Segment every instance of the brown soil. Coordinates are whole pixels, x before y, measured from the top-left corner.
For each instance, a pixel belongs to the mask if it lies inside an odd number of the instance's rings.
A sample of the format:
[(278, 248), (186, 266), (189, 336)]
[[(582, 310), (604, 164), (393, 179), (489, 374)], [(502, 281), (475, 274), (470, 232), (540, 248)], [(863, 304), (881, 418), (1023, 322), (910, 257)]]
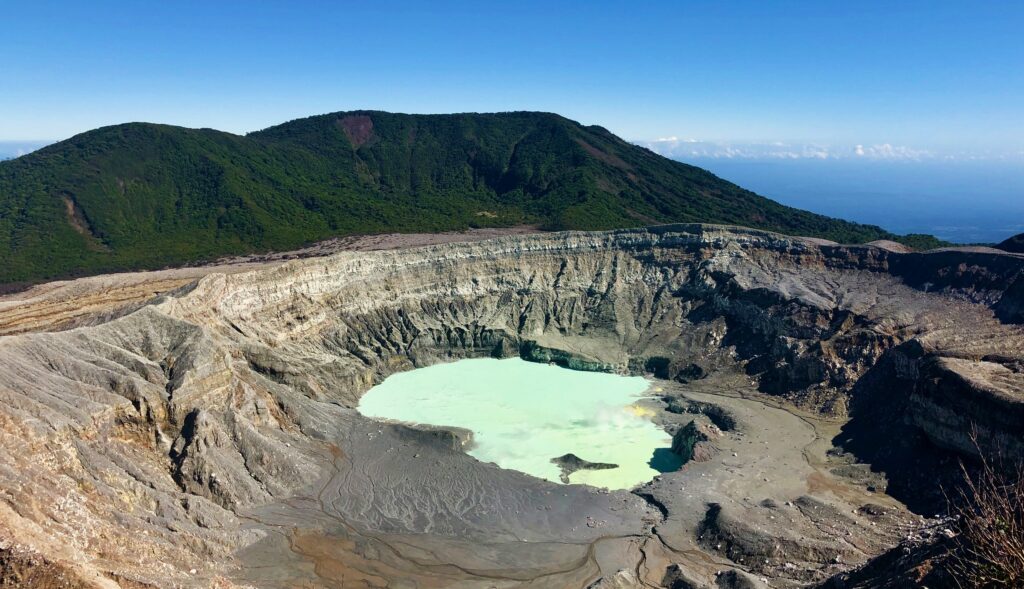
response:
[(70, 195), (64, 194), (62, 197), (65, 207), (67, 219), (69, 223), (75, 231), (88, 239), (87, 243), (87, 247), (92, 250), (103, 251), (108, 249), (97, 237), (78, 205)]
[(0, 588), (37, 589), (91, 589), (92, 585), (85, 583), (75, 574), (61, 565), (49, 561), (36, 554), (25, 552), (12, 548), (2, 548), (0, 552)]
[(627, 170), (632, 168), (626, 162), (617, 156), (605, 152), (597, 148), (581, 139), (576, 139), (577, 143), (586, 151), (591, 155), (603, 162), (623, 170)]
[(373, 123), (369, 116), (363, 115), (350, 115), (339, 120), (338, 124), (342, 129), (354, 147), (358, 148), (372, 138), (373, 134)]

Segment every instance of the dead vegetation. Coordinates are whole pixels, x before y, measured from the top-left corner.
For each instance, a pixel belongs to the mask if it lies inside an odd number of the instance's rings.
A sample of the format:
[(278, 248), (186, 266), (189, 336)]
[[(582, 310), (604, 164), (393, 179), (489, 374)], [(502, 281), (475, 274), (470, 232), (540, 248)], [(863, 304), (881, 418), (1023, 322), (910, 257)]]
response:
[(965, 483), (950, 502), (951, 514), (954, 518), (956, 535), (946, 566), (960, 587), (995, 588), (1024, 587), (1024, 465), (1018, 464), (1008, 467), (1000, 457), (988, 458), (981, 454), (982, 458), (973, 473), (963, 466)]

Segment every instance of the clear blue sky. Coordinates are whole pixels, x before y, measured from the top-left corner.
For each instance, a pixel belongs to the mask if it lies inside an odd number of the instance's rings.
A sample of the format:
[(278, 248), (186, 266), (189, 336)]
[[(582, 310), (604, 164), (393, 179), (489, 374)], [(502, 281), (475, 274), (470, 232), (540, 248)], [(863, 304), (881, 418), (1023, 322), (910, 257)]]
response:
[(370, 108), (408, 112), (551, 110), (589, 124), (600, 124), (631, 140), (674, 136), (721, 142), (781, 142), (907, 146), (922, 150), (1024, 154), (1024, 1), (816, 1), (516, 2), (417, 2), (63, 1), (3, 2), (0, 23), (0, 140), (59, 139), (101, 125), (136, 120), (209, 127), (241, 133), (302, 116), (339, 110)]

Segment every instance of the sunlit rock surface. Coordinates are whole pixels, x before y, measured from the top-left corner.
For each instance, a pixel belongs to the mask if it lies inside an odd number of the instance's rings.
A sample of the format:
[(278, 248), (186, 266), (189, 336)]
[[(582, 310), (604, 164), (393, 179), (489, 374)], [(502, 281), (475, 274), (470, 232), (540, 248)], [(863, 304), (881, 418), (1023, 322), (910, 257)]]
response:
[[(996, 450), (1021, 456), (1024, 340), (1019, 326), (1022, 258), (1009, 254), (948, 250), (915, 255), (871, 246), (847, 247), (745, 229), (687, 225), (605, 233), (560, 233), (378, 252), (347, 252), (170, 284), (148, 299), (141, 285), (125, 304), (89, 297), (90, 313), (69, 313), (75, 299), (33, 307), (30, 325), (58, 325), (38, 313), (74, 316), (75, 329), (0, 337), (0, 557), (10, 571), (41, 570), (93, 587), (367, 586), (558, 587), (661, 585), (671, 578), (713, 587), (721, 579), (770, 584), (819, 582), (884, 552), (922, 521), (897, 500), (923, 511), (946, 456)], [(516, 356), (593, 371), (656, 375), (659, 398), (645, 407), (668, 435), (689, 425), (722, 434), (699, 444), (705, 457), (629, 492), (550, 482), (479, 461), (465, 453), (466, 431), (379, 423), (356, 412), (361, 394), (393, 373), (463, 358)]]

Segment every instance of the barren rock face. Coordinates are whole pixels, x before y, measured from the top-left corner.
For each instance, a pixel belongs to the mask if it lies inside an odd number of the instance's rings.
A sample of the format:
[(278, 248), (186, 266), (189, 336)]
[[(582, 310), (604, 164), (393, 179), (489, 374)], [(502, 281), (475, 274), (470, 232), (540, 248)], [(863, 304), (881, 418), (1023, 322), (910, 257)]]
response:
[[(917, 519), (882, 491), (910, 500), (922, 447), (934, 457), (977, 451), (967, 434), (974, 427), (981, 447), (1022, 457), (1024, 334), (1019, 326), (1022, 258), (983, 252), (903, 253), (875, 247), (843, 247), (756, 231), (706, 226), (667, 226), (647, 230), (519, 236), (394, 251), (342, 253), (233, 274), (215, 273), (121, 313), (104, 309), (95, 326), (0, 337), (0, 548), (59, 567), (83, 586), (501, 586), (587, 587), (684, 581), (688, 586), (822, 580), (891, 547)], [(426, 430), (368, 420), (353, 410), (361, 393), (393, 372), (464, 357), (512, 355), (581, 369), (654, 374), (663, 401), (652, 399), (657, 421), (672, 431), (688, 425), (719, 434), (700, 443), (702, 459), (629, 493), (554, 484), (478, 462), (461, 451), (465, 432)], [(869, 480), (867, 463), (889, 474), (888, 481)]]

